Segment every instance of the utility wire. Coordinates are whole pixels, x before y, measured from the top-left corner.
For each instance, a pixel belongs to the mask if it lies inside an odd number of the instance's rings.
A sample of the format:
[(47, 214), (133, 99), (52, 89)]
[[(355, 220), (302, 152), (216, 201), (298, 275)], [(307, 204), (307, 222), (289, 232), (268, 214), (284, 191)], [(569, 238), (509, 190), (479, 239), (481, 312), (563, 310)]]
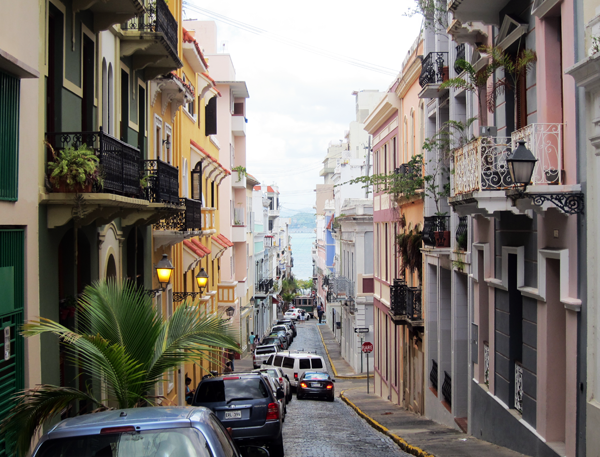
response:
[(397, 75), (398, 71), (391, 68), (369, 63), (364, 61), (325, 50), (320, 48), (287, 38), (257, 27), (236, 20), (193, 4), (188, 1), (184, 0), (182, 5), (191, 10), (205, 15), (252, 34), (259, 35), (266, 35), (278, 41), (293, 47), (337, 61), (378, 73), (393, 76)]

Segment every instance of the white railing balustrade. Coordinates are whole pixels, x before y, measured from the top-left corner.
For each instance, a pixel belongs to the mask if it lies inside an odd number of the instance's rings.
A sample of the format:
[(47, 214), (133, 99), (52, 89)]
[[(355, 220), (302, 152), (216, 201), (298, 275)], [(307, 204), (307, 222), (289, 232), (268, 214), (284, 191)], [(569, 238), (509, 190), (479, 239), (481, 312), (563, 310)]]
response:
[(526, 146), (538, 160), (532, 178), (532, 183), (535, 185), (562, 184), (561, 170), (563, 165), (562, 161), (563, 149), (562, 144), (563, 140), (562, 135), (562, 124), (537, 123), (527, 125), (527, 126), (512, 133), (511, 137), (513, 148), (517, 148), (517, 140), (524, 140)]

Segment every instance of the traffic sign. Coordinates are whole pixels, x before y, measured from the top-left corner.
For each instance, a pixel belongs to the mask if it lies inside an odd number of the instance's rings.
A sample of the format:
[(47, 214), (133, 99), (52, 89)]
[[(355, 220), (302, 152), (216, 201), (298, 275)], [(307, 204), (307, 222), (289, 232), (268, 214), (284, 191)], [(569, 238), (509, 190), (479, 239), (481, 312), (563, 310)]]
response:
[(362, 352), (367, 353), (371, 353), (373, 350), (373, 344), (369, 342), (364, 342), (362, 346)]
[(354, 328), (354, 332), (357, 333), (367, 333), (369, 332), (369, 328)]

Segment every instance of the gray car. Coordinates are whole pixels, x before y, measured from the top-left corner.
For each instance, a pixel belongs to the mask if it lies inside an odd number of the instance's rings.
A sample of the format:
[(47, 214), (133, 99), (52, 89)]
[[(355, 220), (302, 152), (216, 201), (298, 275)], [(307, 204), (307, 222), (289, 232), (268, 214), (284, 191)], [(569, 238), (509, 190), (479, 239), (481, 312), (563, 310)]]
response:
[(233, 442), (229, 434), (214, 414), (208, 408), (178, 407), (146, 407), (142, 408), (115, 410), (79, 416), (61, 421), (42, 437), (33, 453), (33, 457), (57, 457), (61, 456), (96, 457), (152, 457), (156, 456), (199, 457), (226, 456), (231, 457), (266, 457), (270, 454), (264, 449), (254, 446), (239, 448)]

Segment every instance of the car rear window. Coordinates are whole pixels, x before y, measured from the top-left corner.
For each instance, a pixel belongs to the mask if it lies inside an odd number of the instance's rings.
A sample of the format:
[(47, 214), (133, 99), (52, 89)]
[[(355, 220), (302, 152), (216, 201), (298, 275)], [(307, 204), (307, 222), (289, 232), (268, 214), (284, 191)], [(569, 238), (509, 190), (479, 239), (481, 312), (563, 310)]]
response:
[(309, 380), (324, 380), (328, 378), (328, 374), (324, 373), (305, 373), (304, 378), (304, 379)]
[(200, 431), (188, 428), (180, 429), (154, 430), (133, 433), (96, 434), (85, 436), (51, 439), (44, 442), (35, 457), (58, 457), (69, 456), (88, 457), (99, 456), (122, 457), (142, 457), (147, 456), (170, 455), (181, 457), (210, 457), (211, 455), (204, 437)]
[(201, 383), (196, 399), (197, 403), (232, 401), (230, 400), (243, 398), (250, 399), (256, 399), (265, 398), (269, 395), (266, 387), (260, 378), (256, 377), (247, 377), (249, 378), (228, 379)]
[(265, 354), (276, 352), (276, 350), (274, 346), (269, 346), (265, 347), (258, 347), (256, 350), (256, 355)]
[(310, 363), (310, 359), (299, 359), (299, 368), (302, 369), (309, 369), (311, 368)]
[(321, 359), (317, 358), (313, 358), (312, 361), (312, 367), (313, 369), (318, 368), (323, 368), (323, 364)]
[(296, 359), (289, 357), (285, 357), (283, 363), (282, 367), (285, 368), (293, 369), (294, 367), (294, 360)]

